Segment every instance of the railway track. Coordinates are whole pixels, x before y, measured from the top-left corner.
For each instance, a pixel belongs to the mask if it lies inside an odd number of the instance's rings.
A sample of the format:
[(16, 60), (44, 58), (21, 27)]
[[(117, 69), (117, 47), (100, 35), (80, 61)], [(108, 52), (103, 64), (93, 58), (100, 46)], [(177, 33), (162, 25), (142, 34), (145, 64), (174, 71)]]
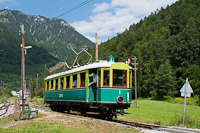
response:
[[(2, 116), (7, 113), (9, 106), (11, 105), (10, 102), (6, 101), (3, 106), (0, 107), (1, 114), (0, 115), (1, 116)], [(3, 112), (2, 114), (2, 109), (3, 110), (6, 110), (4, 111)]]
[(170, 127), (157, 125), (151, 124), (142, 123), (130, 122), (117, 120), (113, 120), (113, 122), (119, 123), (127, 126), (132, 126), (141, 128), (154, 130), (158, 131), (162, 131), (163, 133), (163, 131), (173, 133), (200, 133), (200, 130), (198, 129), (193, 129), (182, 127)]
[(162, 127), (158, 125), (149, 124), (141, 123), (132, 122), (117, 120), (111, 120), (114, 122), (122, 124), (129, 126), (140, 127), (141, 128), (152, 129), (156, 129)]
[[(126, 126), (130, 126), (137, 127), (141, 129), (146, 129), (158, 131), (164, 132), (175, 133), (200, 133), (200, 129), (194, 129), (182, 127), (170, 127), (157, 125), (151, 124), (141, 123), (131, 122), (119, 120), (110, 120), (112, 121), (105, 120), (94, 118), (93, 119), (104, 121), (107, 122), (114, 123)], [(48, 111), (56, 112), (57, 111), (53, 111), (50, 109), (46, 108), (31, 104), (30, 106), (34, 107), (38, 107), (40, 109)], [(70, 113), (69, 115), (78, 115), (76, 114)], [(58, 113), (66, 114), (67, 113), (57, 112)]]

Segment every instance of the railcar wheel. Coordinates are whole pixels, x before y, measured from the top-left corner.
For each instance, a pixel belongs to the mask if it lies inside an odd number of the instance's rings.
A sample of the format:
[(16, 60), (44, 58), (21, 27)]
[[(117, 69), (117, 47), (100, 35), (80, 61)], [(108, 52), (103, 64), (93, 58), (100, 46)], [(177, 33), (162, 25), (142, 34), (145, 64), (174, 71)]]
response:
[(106, 116), (105, 115), (101, 115), (100, 118), (101, 119), (105, 120), (106, 118)]
[(113, 116), (114, 115), (110, 114), (107, 116), (107, 120), (112, 120)]
[(69, 115), (71, 110), (69, 109), (68, 109), (67, 112)]
[(56, 111), (56, 106), (54, 105), (50, 105), (50, 107), (52, 111)]

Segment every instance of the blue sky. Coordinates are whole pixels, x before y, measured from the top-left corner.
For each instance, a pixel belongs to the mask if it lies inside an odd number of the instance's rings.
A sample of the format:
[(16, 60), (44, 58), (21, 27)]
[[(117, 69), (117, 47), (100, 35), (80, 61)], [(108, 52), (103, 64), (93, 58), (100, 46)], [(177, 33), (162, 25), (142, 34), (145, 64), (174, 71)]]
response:
[[(60, 17), (60, 19), (63, 19), (73, 26), (77, 31), (85, 36), (89, 39), (94, 42), (95, 40), (95, 33), (99, 34), (98, 35), (98, 43), (103, 42), (117, 35), (117, 33), (122, 33), (126, 29), (128, 29), (131, 24), (139, 22), (139, 20), (147, 16), (152, 12), (156, 11), (156, 10), (176, 2), (178, 0), (92, 0), (89, 3), (67, 14)], [(0, 10), (7, 8), (13, 10), (17, 10), (30, 15), (37, 15), (44, 16), (48, 18), (53, 18), (58, 16), (81, 3), (87, 0), (0, 0)]]

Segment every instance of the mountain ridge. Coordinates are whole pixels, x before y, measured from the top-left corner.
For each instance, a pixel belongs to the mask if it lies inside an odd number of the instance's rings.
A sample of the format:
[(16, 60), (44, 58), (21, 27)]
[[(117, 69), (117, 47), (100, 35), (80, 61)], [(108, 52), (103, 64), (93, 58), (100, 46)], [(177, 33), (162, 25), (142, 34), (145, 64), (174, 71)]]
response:
[(74, 58), (74, 54), (67, 49), (66, 44), (70, 43), (81, 44), (87, 44), (88, 47), (92, 47), (94, 44), (88, 39), (79, 33), (71, 26), (64, 20), (55, 18), (47, 18), (43, 16), (37, 16), (27, 15), (19, 11), (6, 9), (0, 11), (0, 50), (4, 50), (0, 52), (0, 81), (6, 82), (6, 87), (16, 89), (20, 88), (21, 80), (21, 50), (20, 46), (21, 42), (21, 37), (19, 34), (20, 29), (20, 25), (23, 24), (25, 29), (25, 33), (24, 37), (26, 46), (31, 45), (33, 49), (28, 49), (25, 56), (26, 70), (26, 80), (28, 81), (30, 79), (30, 75), (34, 79), (37, 73), (43, 77), (44, 65), (47, 64), (47, 68), (51, 67), (60, 62), (66, 61), (66, 57), (68, 54), (68, 61)]
[[(66, 56), (69, 52), (69, 60), (73, 59), (73, 55), (66, 47), (66, 44), (70, 43), (79, 44), (83, 44), (89, 47), (95, 46), (94, 45), (94, 43), (93, 43), (75, 30), (75, 28), (68, 24), (65, 20), (54, 18), (47, 18), (43, 16), (37, 16), (27, 15), (19, 11), (14, 10), (4, 9), (5, 10), (0, 10), (0, 23), (3, 23), (9, 31), (10, 31), (16, 35), (20, 34), (19, 33), (20, 25), (23, 24), (25, 28), (25, 41), (43, 48), (48, 52), (54, 56), (57, 55), (58, 58), (63, 60), (63, 62), (65, 58), (62, 56)], [(62, 50), (63, 54), (59, 52)], [(64, 46), (66, 49), (63, 49)]]

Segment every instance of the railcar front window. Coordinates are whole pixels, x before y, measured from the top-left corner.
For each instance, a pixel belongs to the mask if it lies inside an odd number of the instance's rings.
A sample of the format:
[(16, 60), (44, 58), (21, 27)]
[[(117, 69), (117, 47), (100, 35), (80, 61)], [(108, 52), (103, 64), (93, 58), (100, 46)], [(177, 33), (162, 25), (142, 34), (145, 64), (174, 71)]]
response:
[(125, 70), (113, 70), (113, 86), (116, 87), (126, 87), (127, 86), (126, 82), (127, 84), (127, 71)]
[(104, 86), (109, 86), (109, 70), (104, 70)]
[(81, 82), (80, 87), (85, 87), (85, 73), (81, 73), (80, 76), (80, 84)]

